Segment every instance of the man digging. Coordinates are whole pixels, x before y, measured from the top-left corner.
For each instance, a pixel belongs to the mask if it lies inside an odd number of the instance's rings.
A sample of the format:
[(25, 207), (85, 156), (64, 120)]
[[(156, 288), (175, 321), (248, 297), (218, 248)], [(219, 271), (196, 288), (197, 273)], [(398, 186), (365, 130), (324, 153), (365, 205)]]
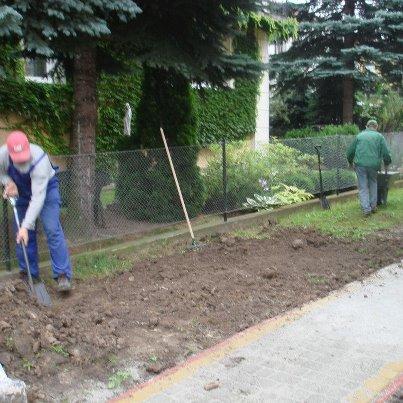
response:
[(5, 144), (0, 149), (0, 181), (4, 187), (3, 198), (13, 197), (17, 198), (16, 206), (21, 224), (19, 231), (15, 222), (16, 234), (16, 253), (20, 269), (20, 276), (26, 280), (27, 274), (27, 269), (24, 258), (21, 242), (26, 246), (30, 269), (34, 282), (39, 280), (38, 250), (36, 232), (36, 220), (40, 216), (47, 239), (47, 243), (50, 253), (53, 277), (58, 283), (58, 290), (65, 293), (71, 289), (71, 281), (72, 271), (68, 249), (60, 221), (60, 212), (61, 200), (58, 179), (56, 175), (57, 168), (53, 166), (47, 154), (38, 145), (30, 144), (26, 135), (20, 131), (15, 131), (9, 134)]
[(376, 211), (377, 205), (377, 172), (381, 167), (382, 159), (386, 168), (391, 162), (391, 157), (384, 137), (377, 131), (378, 125), (376, 121), (371, 119), (368, 122), (365, 130), (361, 132), (356, 136), (347, 153), (347, 158), (350, 165), (354, 165), (358, 181), (359, 198), (364, 215), (368, 216)]

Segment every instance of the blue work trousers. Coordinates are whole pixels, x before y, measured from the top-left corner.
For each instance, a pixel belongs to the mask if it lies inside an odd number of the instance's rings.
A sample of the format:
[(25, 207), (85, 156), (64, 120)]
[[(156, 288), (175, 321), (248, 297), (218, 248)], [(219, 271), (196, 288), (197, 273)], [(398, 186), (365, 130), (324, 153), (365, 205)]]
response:
[[(58, 186), (48, 190), (44, 204), (40, 214), (40, 218), (44, 229), (50, 254), (53, 278), (57, 278), (63, 274), (70, 280), (72, 276), (71, 264), (67, 245), (60, 220), (60, 213), (61, 201)], [(39, 278), (39, 265), (37, 239), (37, 235), (36, 230), (29, 230), (29, 240), (26, 248), (32, 276), (35, 278)], [(17, 244), (16, 249), (16, 253), (21, 271), (26, 271), (27, 269), (23, 253), (22, 246)], [(17, 209), (20, 222), (22, 223), (28, 207), (29, 202), (21, 204), (21, 200), (18, 200)], [(17, 231), (17, 226), (14, 221), (15, 231)]]
[(365, 214), (369, 213), (377, 207), (377, 169), (365, 167), (357, 166), (356, 165), (355, 170), (357, 175), (358, 183), (359, 197), (362, 209)]

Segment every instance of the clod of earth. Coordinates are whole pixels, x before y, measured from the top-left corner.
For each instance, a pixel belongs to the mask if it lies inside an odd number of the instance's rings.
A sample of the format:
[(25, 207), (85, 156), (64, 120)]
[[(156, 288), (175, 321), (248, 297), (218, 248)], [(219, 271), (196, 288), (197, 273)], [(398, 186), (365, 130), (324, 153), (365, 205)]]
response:
[(303, 248), (305, 246), (305, 242), (301, 239), (294, 239), (292, 242), (292, 247), (296, 250)]
[(234, 237), (228, 236), (224, 236), (224, 235), (219, 238), (221, 243), (226, 245), (227, 246), (232, 246), (236, 244), (236, 239)]
[(151, 363), (153, 364), (149, 364), (146, 368), (146, 371), (149, 373), (158, 374), (164, 370), (165, 368), (165, 366), (161, 363)]
[(12, 337), (14, 344), (14, 348), (17, 353), (21, 356), (24, 357), (28, 356), (32, 353), (32, 349), (31, 338), (28, 334), (25, 334), (18, 330), (16, 330), (13, 335)]
[(262, 275), (261, 273), (262, 278), (267, 279), (272, 279), (278, 276), (278, 273), (276, 269), (272, 268), (265, 268), (267, 269), (263, 270)]
[(0, 321), (0, 330), (3, 331), (7, 329), (10, 329), (11, 327), (11, 326), (8, 322), (2, 321)]

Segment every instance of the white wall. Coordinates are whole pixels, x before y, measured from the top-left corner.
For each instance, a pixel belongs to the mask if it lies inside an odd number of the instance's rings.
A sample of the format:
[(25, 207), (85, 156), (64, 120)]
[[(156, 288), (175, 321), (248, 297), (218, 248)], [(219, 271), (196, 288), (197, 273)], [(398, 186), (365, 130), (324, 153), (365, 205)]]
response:
[[(257, 99), (257, 103), (256, 128), (254, 140), (254, 147), (256, 148), (263, 144), (268, 143), (270, 135), (269, 128), (269, 108), (270, 104), (269, 87), (269, 73), (266, 69), (263, 73), (259, 88), (259, 91)], [(257, 39), (259, 47), (260, 58), (263, 63), (268, 63), (269, 59), (269, 45), (267, 35), (261, 31), (257, 31)]]

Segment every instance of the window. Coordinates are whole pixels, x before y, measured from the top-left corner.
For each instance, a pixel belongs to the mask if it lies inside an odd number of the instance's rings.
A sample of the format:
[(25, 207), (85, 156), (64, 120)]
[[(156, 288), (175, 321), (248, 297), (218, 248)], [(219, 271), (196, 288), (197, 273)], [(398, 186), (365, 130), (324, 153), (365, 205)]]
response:
[(41, 77), (43, 78), (47, 76), (47, 63), (45, 59), (27, 59), (25, 65), (25, 73), (27, 77)]

